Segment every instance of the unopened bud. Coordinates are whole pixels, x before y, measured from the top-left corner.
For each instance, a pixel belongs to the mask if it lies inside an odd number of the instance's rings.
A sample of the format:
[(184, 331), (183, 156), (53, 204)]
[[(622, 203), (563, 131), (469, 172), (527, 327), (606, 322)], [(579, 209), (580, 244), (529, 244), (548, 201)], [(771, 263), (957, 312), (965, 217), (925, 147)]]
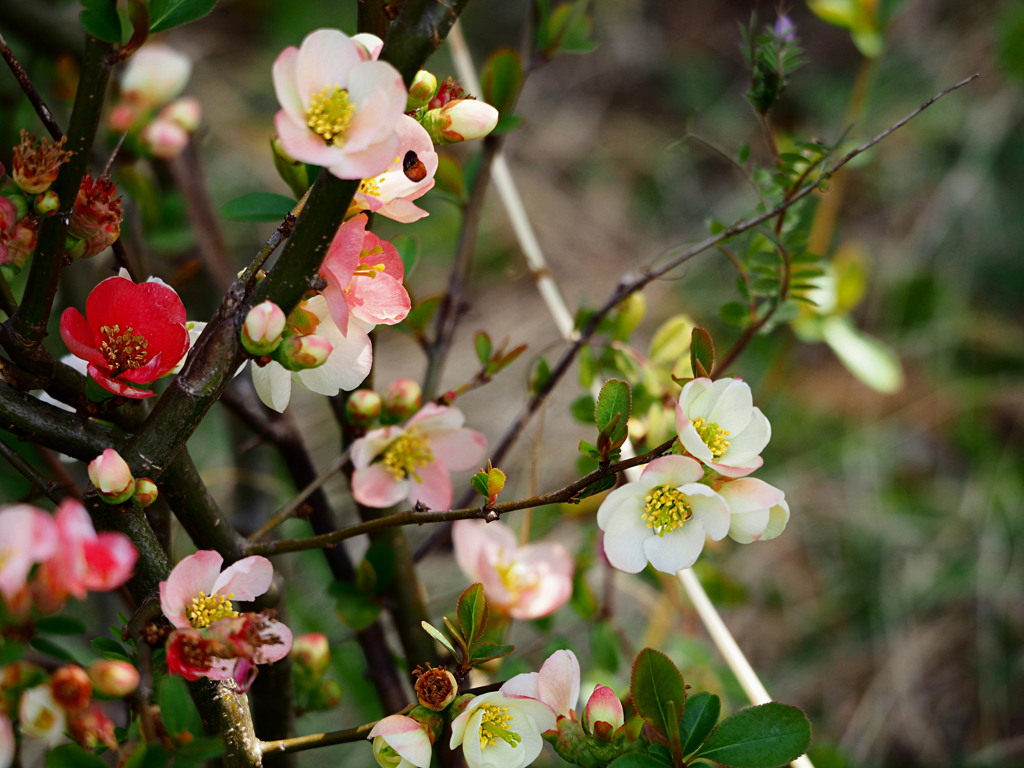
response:
[(57, 178), (61, 165), (71, 157), (72, 153), (64, 148), (66, 136), (55, 143), (46, 137), (37, 140), (22, 129), (20, 143), (13, 151), (11, 175), (21, 190), (30, 195), (35, 195), (47, 189)]
[(18, 210), (13, 201), (9, 198), (5, 196), (0, 196), (0, 235), (5, 235), (13, 232), (18, 222), (24, 214), (19, 215)]
[(33, 204), (34, 209), (37, 214), (42, 217), (49, 217), (59, 210), (60, 203), (58, 194), (52, 189), (48, 189), (35, 197)]
[(254, 355), (261, 356), (270, 354), (280, 345), (287, 319), (280, 307), (271, 301), (267, 300), (250, 309), (244, 322), (241, 335), (241, 342), (244, 348)]
[(35, 223), (27, 219), (23, 219), (18, 224), (6, 245), (8, 250), (5, 259), (0, 259), (0, 263), (5, 263), (19, 269), (24, 265), (36, 247), (38, 232)]
[(148, 113), (143, 106), (130, 100), (121, 100), (112, 107), (107, 116), (107, 126), (113, 133), (124, 133), (128, 131)]
[(391, 384), (384, 396), (383, 403), (384, 411), (395, 421), (403, 421), (418, 411), (422, 404), (422, 389), (416, 381), (407, 378), (397, 380)]
[(187, 96), (176, 99), (162, 108), (158, 114), (157, 119), (172, 121), (189, 133), (195, 132), (200, 125), (202, 114), (202, 105), (196, 97)]
[(416, 75), (408, 93), (406, 112), (416, 110), (428, 104), (438, 90), (438, 85), (436, 77), (427, 70), (419, 70)]
[(92, 697), (92, 686), (89, 676), (83, 668), (77, 665), (67, 665), (58, 669), (52, 674), (50, 684), (53, 700), (68, 711), (82, 708), (88, 705)]
[(121, 80), (122, 93), (127, 97), (139, 103), (151, 108), (167, 103), (183, 90), (191, 74), (192, 64), (188, 57), (168, 46), (160, 44), (149, 44), (137, 51), (130, 59), (126, 67)]
[(150, 478), (141, 478), (136, 481), (135, 490), (132, 499), (135, 504), (143, 508), (150, 506), (158, 498), (159, 492), (157, 485)]
[(77, 742), (88, 749), (93, 749), (101, 745), (116, 751), (118, 745), (114, 730), (114, 724), (98, 705), (94, 703), (90, 706), (70, 713), (67, 722), (69, 735)]
[(288, 337), (280, 344), (273, 354), (274, 359), (287, 369), (293, 371), (299, 371), (319, 367), (325, 363), (334, 348), (332, 343), (324, 337), (311, 334), (309, 335)]
[(158, 117), (144, 127), (140, 134), (141, 142), (151, 155), (161, 160), (171, 160), (183, 152), (189, 141), (189, 134), (184, 128), (174, 121)]
[(369, 389), (360, 389), (351, 393), (346, 403), (345, 417), (348, 423), (358, 426), (368, 426), (380, 417), (382, 406), (382, 399), (378, 393)]
[(433, 667), (428, 664), (425, 669), (418, 667), (415, 671), (417, 678), (414, 688), (420, 705), (435, 712), (439, 712), (446, 708), (455, 698), (458, 694), (458, 686), (454, 675), (444, 667)]
[(287, 317), (287, 326), (290, 333), (297, 336), (305, 335), (315, 333), (319, 325), (319, 317), (313, 312), (305, 308), (305, 302), (301, 302)]
[(91, 481), (96, 488), (100, 497), (108, 503), (118, 504), (127, 500), (133, 495), (135, 488), (135, 481), (127, 464), (117, 451), (109, 448), (88, 464), (88, 475)]
[(138, 670), (131, 664), (127, 662), (114, 660), (100, 660), (91, 664), (88, 670), (88, 675), (96, 691), (102, 695), (113, 698), (123, 698), (134, 692), (138, 686), (140, 679)]
[(489, 134), (497, 124), (499, 113), (494, 107), (484, 102), (469, 98), (452, 100), (439, 109), (433, 109), (426, 112), (422, 119), (422, 123), (435, 144), (441, 145), (481, 138)]
[(307, 668), (314, 677), (322, 675), (327, 669), (330, 663), (331, 655), (327, 637), (322, 633), (309, 633), (294, 637), (290, 654), (294, 662)]

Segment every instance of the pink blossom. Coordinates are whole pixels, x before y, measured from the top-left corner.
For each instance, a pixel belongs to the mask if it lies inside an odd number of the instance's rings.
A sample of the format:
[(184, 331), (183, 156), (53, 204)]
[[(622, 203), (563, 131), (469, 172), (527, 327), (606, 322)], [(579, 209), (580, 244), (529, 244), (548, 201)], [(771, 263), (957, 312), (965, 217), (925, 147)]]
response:
[(348, 335), (350, 315), (372, 326), (380, 324), (392, 325), (402, 321), (409, 312), (411, 305), (409, 296), (402, 283), (404, 278), (404, 266), (395, 246), (366, 230), (367, 215), (359, 215), (345, 222), (334, 237), (321, 268), (321, 274), (328, 283), (323, 293), (333, 320), (343, 335)]
[(307, 35), (300, 48), (289, 47), (279, 55), (273, 66), (273, 79), (276, 93), (282, 108), (275, 116), (275, 126), (285, 151), (297, 160), (325, 167), (338, 178), (360, 179), (381, 173), (391, 163), (399, 144), (397, 127), (405, 108), (407, 93), (400, 74), (391, 64), (367, 59), (369, 54), (363, 46), (338, 30), (322, 29)]
[(353, 466), (352, 489), (357, 502), (371, 507), (386, 508), (406, 499), (413, 505), (421, 503), (430, 509), (449, 509), (454, 495), (449, 471), (469, 469), (479, 464), (486, 447), (485, 438), (478, 432), (463, 427), (464, 415), (454, 407), (428, 403), (403, 425), (374, 430), (354, 442), (351, 451)]
[(578, 660), (573, 651), (566, 649), (554, 652), (543, 664), (539, 672), (525, 673), (512, 677), (501, 686), (501, 692), (506, 696), (514, 698), (528, 698), (542, 702), (558, 717), (575, 718), (574, 709), (578, 702), (580, 691), (580, 668)]
[(625, 724), (624, 711), (620, 700), (613, 690), (603, 685), (597, 685), (588, 700), (582, 718), (582, 724), (585, 732), (590, 736), (594, 736), (603, 741), (609, 741), (615, 732)]
[(0, 713), (0, 768), (7, 768), (12, 764), (16, 749), (16, 743), (12, 724), (9, 718)]
[(519, 546), (513, 531), (501, 522), (488, 523), (481, 520), (464, 520), (455, 522), (452, 534), (456, 560), (461, 570), (472, 581), (482, 583), (490, 606), (520, 620), (539, 618), (556, 612), (572, 595), (573, 558), (563, 544), (556, 542), (538, 542)]
[(432, 750), (431, 738), (423, 724), (408, 716), (396, 714), (384, 718), (376, 723), (366, 737), (372, 740), (374, 755), (379, 764), (391, 766), (395, 768), (427, 768), (431, 762)]
[(34, 590), (35, 603), (44, 610), (57, 610), (69, 596), (84, 600), (88, 590), (108, 591), (123, 585), (131, 575), (138, 557), (138, 552), (128, 537), (120, 533), (112, 532), (97, 533), (87, 512), (79, 502), (68, 499), (59, 506), (54, 517), (58, 533), (58, 547), (54, 555), (43, 563)]
[(28, 505), (20, 504), (0, 509), (0, 594), (10, 603), (25, 589), (29, 573), (34, 564), (43, 562), (56, 552), (58, 544), (58, 528), (48, 513)]
[(152, 43), (143, 47), (132, 56), (128, 62), (121, 79), (121, 90), (125, 98), (146, 108), (151, 108), (167, 103), (183, 90), (191, 74), (192, 62), (188, 57), (168, 46), (157, 43)]
[(403, 115), (397, 129), (399, 140), (398, 148), (386, 169), (380, 174), (364, 179), (360, 184), (349, 210), (350, 215), (355, 211), (368, 210), (402, 223), (409, 223), (429, 215), (412, 202), (434, 187), (438, 162), (438, 157), (430, 136), (420, 123), (407, 115)]
[(746, 477), (722, 483), (717, 491), (729, 503), (731, 518), (728, 536), (739, 543), (747, 543), (770, 540), (781, 534), (789, 520), (790, 510), (782, 491), (759, 479), (750, 477)]
[(250, 601), (269, 590), (273, 575), (273, 565), (263, 556), (252, 556), (241, 559), (222, 571), (223, 557), (213, 550), (201, 550), (179, 561), (166, 581), (160, 582), (159, 589), (162, 609), (173, 626), (183, 628), (191, 627), (202, 629), (223, 618), (232, 618), (238, 615), (232, 601)]

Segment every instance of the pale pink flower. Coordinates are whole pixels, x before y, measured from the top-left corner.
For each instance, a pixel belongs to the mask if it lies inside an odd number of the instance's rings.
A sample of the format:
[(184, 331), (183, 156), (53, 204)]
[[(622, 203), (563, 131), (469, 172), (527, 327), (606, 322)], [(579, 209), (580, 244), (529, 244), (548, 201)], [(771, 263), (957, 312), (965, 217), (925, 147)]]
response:
[(282, 108), (275, 117), (275, 126), (285, 151), (294, 159), (327, 168), (335, 176), (346, 179), (360, 179), (381, 173), (391, 162), (398, 147), (397, 126), (405, 108), (407, 93), (400, 74), (391, 64), (367, 59), (368, 51), (339, 30), (321, 29), (307, 35), (300, 48), (289, 47), (279, 55), (273, 66), (273, 79), (276, 93)]
[(48, 747), (54, 747), (63, 740), (66, 727), (66, 718), (64, 709), (56, 702), (52, 694), (51, 687), (47, 684), (27, 689), (22, 693), (19, 709), (19, 724), (22, 735), (37, 739)]
[(720, 474), (729, 477), (740, 477), (750, 474), (763, 464), (760, 453), (770, 440), (771, 431), (769, 422), (759, 409), (753, 406), (750, 387), (740, 379), (729, 378), (713, 381), (707, 378), (696, 378), (687, 383), (680, 394), (676, 409), (676, 426), (680, 442), (688, 453)]
[(386, 169), (380, 174), (364, 179), (360, 184), (349, 210), (350, 216), (353, 211), (368, 210), (402, 223), (413, 222), (429, 214), (412, 202), (434, 187), (438, 163), (438, 156), (430, 136), (420, 123), (407, 115), (403, 115), (397, 129), (399, 140), (398, 148)]
[(546, 705), (556, 717), (566, 717), (573, 718), (580, 693), (580, 668), (578, 660), (573, 651), (566, 649), (554, 652), (543, 664), (539, 672), (525, 673), (512, 677), (502, 685), (500, 691), (507, 697), (535, 699)]
[(124, 97), (146, 107), (156, 107), (166, 103), (179, 94), (184, 88), (191, 74), (192, 64), (188, 57), (168, 46), (157, 43), (150, 43), (137, 51), (129, 60), (121, 79), (121, 89)]
[(201, 550), (179, 561), (166, 581), (160, 582), (159, 589), (162, 610), (173, 626), (181, 628), (193, 627), (202, 630), (220, 619), (239, 616), (232, 601), (251, 601), (268, 590), (273, 579), (273, 567), (269, 560), (260, 556), (252, 556), (241, 559), (222, 571), (223, 557), (213, 550)]
[(457, 408), (428, 403), (404, 424), (373, 430), (353, 443), (351, 453), (354, 470), (352, 481), (353, 494), (358, 502), (367, 506), (385, 508), (407, 499), (413, 505), (421, 503), (430, 509), (449, 510), (453, 495), (450, 471), (466, 470), (479, 465), (486, 447), (486, 439), (479, 432), (463, 427), (464, 416)]
[(789, 520), (790, 511), (782, 491), (756, 478), (745, 477), (720, 484), (717, 491), (729, 504), (731, 515), (729, 537), (740, 543), (771, 540), (781, 534)]
[(555, 728), (555, 716), (546, 704), (535, 699), (510, 697), (498, 691), (478, 695), (469, 702), (465, 709), (452, 723), (450, 745), (452, 749), (462, 745), (464, 756), (469, 768), (522, 768), (533, 762), (540, 753), (543, 743), (541, 733)]
[(139, 554), (128, 536), (114, 532), (97, 533), (85, 508), (77, 501), (69, 499), (59, 505), (54, 517), (58, 533), (58, 547), (55, 553), (43, 563), (33, 591), (36, 603), (43, 610), (57, 610), (70, 595), (80, 600), (85, 598), (88, 590), (108, 591), (123, 585), (132, 573)]
[(369, 325), (393, 325), (402, 321), (409, 312), (411, 305), (410, 297), (403, 285), (404, 266), (395, 246), (366, 230), (367, 215), (359, 215), (345, 222), (339, 229), (331, 243), (321, 268), (321, 276), (328, 282), (323, 294), (332, 318), (343, 335), (348, 335), (350, 315)]
[(45, 561), (56, 552), (58, 545), (58, 534), (57, 527), (50, 515), (43, 511), (28, 505), (20, 504), (0, 509), (0, 592), (6, 601), (11, 602), (25, 590), (29, 573), (34, 564)]
[(16, 749), (16, 744), (13, 727), (10, 719), (2, 714), (0, 714), (0, 768), (7, 768), (12, 764)]
[(304, 301), (304, 307), (315, 314), (319, 320), (315, 333), (333, 345), (325, 363), (315, 368), (291, 372), (275, 361), (271, 361), (262, 366), (253, 365), (252, 376), (257, 393), (264, 404), (280, 413), (288, 407), (293, 380), (316, 394), (330, 396), (336, 395), (342, 390), (349, 391), (359, 386), (368, 374), (372, 366), (372, 347), (368, 333), (374, 327), (350, 315), (347, 336), (341, 332), (330, 317), (327, 301), (320, 294)]
[(461, 570), (471, 581), (482, 583), (490, 607), (521, 620), (535, 619), (554, 613), (568, 601), (572, 594), (573, 558), (565, 546), (557, 542), (537, 542), (519, 546), (514, 532), (503, 523), (478, 520), (463, 520), (454, 522), (452, 536), (456, 560)]
[(725, 500), (709, 487), (698, 482), (703, 478), (703, 467), (693, 459), (675, 454), (656, 459), (648, 464), (637, 481), (627, 483), (611, 492), (600, 505), (597, 517), (598, 525), (604, 532), (604, 551), (610, 563), (617, 569), (631, 573), (639, 572), (649, 563), (659, 570), (670, 573), (692, 566), (702, 550), (706, 535), (718, 541), (727, 535), (730, 523), (729, 508)]
[(427, 768), (431, 762), (432, 748), (430, 736), (423, 724), (408, 716), (396, 714), (385, 717), (376, 723), (366, 737), (372, 740), (374, 756), (379, 765), (391, 768)]

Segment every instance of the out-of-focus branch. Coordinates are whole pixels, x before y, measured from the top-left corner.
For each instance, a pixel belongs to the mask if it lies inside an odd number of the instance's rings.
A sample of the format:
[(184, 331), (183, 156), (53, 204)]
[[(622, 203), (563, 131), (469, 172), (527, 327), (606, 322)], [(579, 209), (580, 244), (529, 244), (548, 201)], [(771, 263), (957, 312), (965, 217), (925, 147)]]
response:
[(4, 37), (0, 33), (0, 54), (7, 63), (26, 96), (53, 139), (58, 140), (63, 136), (63, 132), (57, 123), (50, 110), (36, 89), (29, 76), (15, 56)]

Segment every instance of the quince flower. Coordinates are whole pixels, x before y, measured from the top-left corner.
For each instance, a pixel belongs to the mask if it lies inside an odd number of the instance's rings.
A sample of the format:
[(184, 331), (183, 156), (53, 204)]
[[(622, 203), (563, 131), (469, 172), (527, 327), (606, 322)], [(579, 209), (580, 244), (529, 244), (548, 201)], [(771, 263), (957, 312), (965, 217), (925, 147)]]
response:
[(662, 572), (673, 573), (693, 565), (703, 548), (705, 535), (719, 541), (729, 532), (730, 512), (727, 502), (708, 486), (699, 483), (704, 474), (700, 463), (688, 457), (671, 455), (656, 459), (648, 464), (637, 481), (627, 483), (609, 494), (599, 508), (597, 518), (599, 527), (605, 532), (604, 549), (609, 562), (617, 569), (631, 573), (640, 572), (648, 562)]
[(519, 546), (513, 530), (499, 521), (490, 523), (480, 520), (461, 520), (454, 523), (452, 537), (456, 560), (461, 570), (471, 581), (482, 583), (490, 607), (520, 620), (534, 619), (552, 614), (565, 604), (572, 595), (573, 559), (565, 546), (557, 542), (538, 542)]
[(359, 386), (368, 374), (372, 365), (372, 347), (368, 333), (374, 327), (354, 316), (350, 318), (346, 336), (335, 324), (330, 316), (327, 301), (321, 294), (304, 301), (303, 306), (317, 318), (316, 335), (326, 340), (332, 346), (325, 363), (316, 367), (297, 371), (290, 371), (274, 360), (267, 361), (263, 366), (253, 365), (252, 376), (257, 393), (264, 404), (280, 413), (288, 407), (293, 379), (314, 393), (332, 396), (343, 390), (349, 391)]
[(722, 483), (717, 491), (729, 504), (731, 515), (729, 537), (740, 543), (750, 543), (754, 541), (766, 541), (774, 538), (781, 534), (787, 525), (790, 515), (790, 510), (782, 491), (756, 478), (746, 477)]
[(428, 215), (427, 211), (420, 208), (412, 202), (434, 187), (438, 161), (438, 157), (430, 136), (420, 123), (407, 115), (403, 115), (397, 126), (398, 148), (390, 163), (382, 173), (361, 182), (349, 210), (349, 215), (361, 210), (368, 210), (402, 223), (413, 222)]
[(676, 409), (676, 425), (682, 447), (695, 458), (720, 474), (729, 477), (742, 477), (759, 468), (763, 462), (759, 454), (768, 443), (771, 435), (770, 424), (759, 409), (753, 406), (750, 387), (740, 379), (729, 378), (713, 381), (707, 378), (696, 378), (687, 383), (682, 389)]
[(555, 727), (555, 717), (547, 705), (534, 699), (509, 697), (499, 691), (479, 695), (470, 701), (463, 712), (452, 723), (451, 749), (462, 746), (464, 756), (469, 768), (523, 768), (534, 761), (542, 749), (543, 741), (540, 734)]
[(14, 732), (12, 724), (9, 718), (0, 713), (0, 768), (6, 768), (12, 764), (16, 750), (16, 744)]
[(387, 508), (407, 498), (411, 504), (423, 503), (429, 509), (449, 509), (452, 501), (453, 491), (449, 471), (469, 469), (479, 464), (486, 446), (485, 438), (478, 432), (462, 427), (464, 416), (457, 408), (428, 403), (404, 424), (373, 430), (353, 443), (351, 451), (353, 467), (352, 492), (358, 502), (370, 507)]
[(37, 739), (48, 747), (53, 747), (62, 741), (66, 727), (66, 716), (64, 708), (57, 703), (53, 696), (50, 685), (46, 684), (24, 690), (19, 707), (19, 724), (21, 733), (25, 736)]
[(273, 65), (274, 88), (282, 108), (275, 116), (275, 126), (285, 152), (297, 160), (325, 167), (335, 176), (345, 179), (360, 179), (381, 173), (391, 163), (399, 144), (397, 128), (405, 107), (407, 93), (400, 74), (390, 63), (368, 59), (369, 54), (363, 46), (338, 30), (320, 29), (308, 35), (299, 48), (289, 47), (280, 54)]
[(556, 717), (575, 717), (574, 709), (578, 702), (580, 691), (580, 665), (573, 651), (566, 649), (554, 651), (543, 664), (538, 672), (525, 673), (514, 676), (504, 683), (500, 690), (505, 696), (532, 699), (544, 703)]
[(0, 509), (0, 594), (9, 604), (25, 589), (29, 572), (34, 564), (45, 561), (57, 551), (58, 543), (57, 528), (51, 516), (45, 512), (29, 505), (21, 504)]
[(200, 550), (180, 561), (171, 572), (167, 581), (160, 582), (159, 588), (162, 611), (174, 627), (204, 629), (219, 619), (237, 616), (232, 600), (250, 601), (268, 591), (273, 577), (273, 565), (263, 556), (252, 556), (241, 559), (222, 571), (223, 557), (214, 550)]
[(151, 43), (141, 48), (129, 59), (121, 79), (121, 91), (125, 98), (145, 108), (153, 108), (165, 104), (180, 94), (185, 87), (191, 74), (192, 62), (187, 56), (166, 45), (155, 43)]
[(183, 357), (189, 346), (185, 308), (177, 294), (161, 281), (153, 280), (138, 284), (116, 275), (103, 281), (92, 290), (87, 300), (85, 316), (75, 308), (65, 309), (60, 320), (60, 334), (72, 355), (88, 361), (88, 375), (105, 389), (117, 395), (133, 398), (146, 398), (154, 396), (154, 392), (133, 386), (149, 384), (169, 373)]
[(378, 764), (384, 768), (428, 768), (431, 762), (432, 746), (430, 735), (424, 725), (412, 718), (404, 715), (395, 714), (384, 718), (376, 723), (366, 738), (372, 739), (374, 756)]

